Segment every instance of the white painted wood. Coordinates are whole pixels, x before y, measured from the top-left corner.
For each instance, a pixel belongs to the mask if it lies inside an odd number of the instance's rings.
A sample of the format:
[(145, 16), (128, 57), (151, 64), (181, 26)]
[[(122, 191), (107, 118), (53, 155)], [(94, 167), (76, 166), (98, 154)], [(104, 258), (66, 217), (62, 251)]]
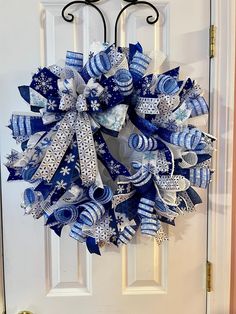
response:
[[(21, 183), (6, 183), (7, 171), (2, 167), (3, 206), (6, 303), (8, 314), (14, 314), (21, 310), (27, 309), (38, 314), (60, 314), (69, 313), (97, 314), (119, 313), (126, 314), (161, 313), (206, 314), (205, 268), (207, 243), (207, 206), (200, 206), (198, 212), (177, 219), (177, 226), (168, 230), (170, 241), (159, 248), (152, 239), (139, 238), (123, 249), (105, 248), (102, 257), (88, 255), (83, 248), (65, 234), (60, 241), (53, 233), (44, 231), (43, 221), (33, 222), (31, 217), (24, 217), (20, 207), (21, 195), (26, 185)], [(1, 150), (4, 157), (14, 145), (9, 130), (5, 127), (12, 111), (27, 111), (27, 106), (20, 97), (16, 87), (30, 81), (30, 74), (40, 65), (48, 65), (64, 58), (67, 49), (83, 51), (88, 55), (89, 44), (96, 40), (103, 40), (103, 32), (100, 18), (91, 8), (85, 7), (78, 10), (75, 24), (67, 24), (60, 16), (60, 12), (65, 2), (51, 1), (41, 3), (37, 0), (25, 0), (24, 2), (10, 1), (1, 1), (0, 22), (8, 32), (1, 32), (0, 40), (5, 46), (0, 52), (3, 62), (0, 75), (2, 91), (1, 96), (2, 109), (1, 116)], [(147, 51), (162, 50), (168, 57), (161, 69), (165, 70), (180, 64), (182, 68), (183, 76), (188, 75), (197, 79), (208, 94), (209, 88), (208, 34), (210, 11), (208, 0), (167, 0), (161, 3), (153, 0), (161, 14), (160, 22), (154, 26), (146, 25), (145, 18), (151, 11), (145, 7), (130, 8), (119, 25), (121, 43), (126, 44), (130, 41), (140, 40)], [(114, 38), (113, 30), (116, 17), (121, 7), (121, 1), (103, 1), (99, 5), (105, 13), (108, 24), (108, 38), (112, 42)], [(152, 69), (159, 64), (156, 58)], [(207, 195), (201, 194), (205, 201)], [(10, 20), (6, 12), (11, 14)]]
[(209, 242), (208, 253), (209, 259), (213, 264), (213, 292), (209, 293), (208, 300), (208, 313), (215, 314), (230, 313), (230, 283), (231, 261), (231, 234), (232, 196), (232, 188), (233, 146), (234, 112), (235, 102), (234, 98), (235, 82), (235, 43), (236, 11), (235, 0), (212, 0), (212, 23), (217, 27), (216, 46), (216, 56), (211, 63), (211, 111), (210, 128), (212, 133), (218, 138), (217, 143), (217, 151), (214, 159), (215, 179), (210, 187), (209, 196), (209, 216), (208, 220), (209, 226)]

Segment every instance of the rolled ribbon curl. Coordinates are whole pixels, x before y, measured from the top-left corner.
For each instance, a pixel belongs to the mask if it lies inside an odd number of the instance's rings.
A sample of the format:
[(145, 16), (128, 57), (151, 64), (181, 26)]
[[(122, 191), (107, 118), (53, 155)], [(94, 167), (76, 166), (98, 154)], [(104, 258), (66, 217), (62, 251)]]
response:
[(87, 237), (84, 233), (82, 229), (83, 229), (83, 223), (81, 222), (76, 222), (72, 227), (70, 233), (70, 237), (71, 237), (79, 241), (80, 242), (85, 242)]
[(197, 186), (203, 188), (207, 188), (211, 180), (211, 176), (212, 172), (207, 168), (199, 168), (198, 167), (190, 169), (189, 178), (189, 179), (192, 184), (192, 185)]
[(161, 225), (160, 221), (157, 219), (156, 215), (152, 215), (152, 217), (148, 218), (142, 218), (141, 223), (141, 233), (144, 234), (151, 236), (156, 236), (159, 229), (160, 229)]
[(128, 142), (129, 147), (134, 149), (139, 152), (152, 151), (154, 151), (160, 148), (163, 148), (163, 144), (157, 139), (156, 139), (153, 137), (148, 137), (142, 134), (134, 134), (134, 133), (130, 135)]
[(183, 176), (189, 180), (193, 186), (196, 186), (202, 188), (207, 188), (211, 180), (212, 171), (210, 169), (206, 168), (201, 168), (196, 166), (196, 167), (191, 168), (189, 169), (185, 169), (177, 168), (176, 171), (178, 173), (182, 176)]
[(164, 140), (172, 144), (191, 150), (195, 149), (200, 142), (202, 137), (202, 132), (196, 128), (188, 128), (186, 127), (183, 131), (177, 132), (172, 132), (166, 129), (160, 128), (158, 130), (158, 135)]
[(150, 63), (151, 59), (150, 57), (138, 51), (136, 51), (136, 52), (134, 55), (130, 65), (130, 72), (132, 75), (134, 80), (136, 81), (142, 78), (148, 67)]
[(84, 54), (75, 52), (69, 51), (67, 51), (66, 56), (66, 60), (65, 62), (66, 66), (70, 66), (76, 69), (76, 71), (80, 72), (82, 70), (83, 66), (83, 55)]
[(147, 166), (143, 165), (143, 166), (139, 163), (134, 163), (133, 161), (132, 165), (134, 169), (138, 169), (138, 171), (133, 175), (129, 177), (128, 178), (136, 188), (138, 188), (145, 185), (146, 184), (151, 180), (152, 176), (152, 175), (148, 170)]
[(97, 78), (106, 73), (111, 69), (111, 65), (109, 57), (105, 52), (100, 52), (94, 56), (92, 56), (86, 64), (85, 68), (86, 68), (88, 75), (92, 78)]
[(140, 200), (138, 207), (138, 211), (137, 212), (141, 217), (150, 218), (152, 217), (154, 208), (155, 202), (143, 197)]
[(78, 209), (73, 205), (69, 205), (59, 208), (53, 212), (55, 218), (58, 223), (65, 224), (69, 224), (76, 221), (78, 217)]
[(118, 238), (117, 243), (118, 246), (122, 244), (122, 243), (127, 245), (132, 239), (134, 236), (136, 232), (137, 231), (133, 228), (135, 227), (129, 226), (125, 226), (124, 230), (120, 233)]
[(131, 73), (126, 69), (119, 69), (114, 76), (115, 82), (119, 88), (120, 91), (123, 96), (129, 96), (133, 91), (133, 81)]
[(89, 226), (92, 226), (98, 222), (105, 213), (105, 209), (102, 205), (97, 202), (93, 201), (90, 201), (79, 206), (80, 209), (82, 209), (82, 211), (80, 215), (80, 218), (83, 223)]
[(105, 185), (103, 188), (99, 188), (94, 183), (89, 189), (89, 197), (93, 200), (101, 204), (105, 204), (112, 200), (113, 195), (112, 191), (110, 187)]
[(156, 89), (157, 93), (164, 94), (172, 95), (177, 93), (179, 90), (179, 88), (178, 83), (176, 79), (169, 75), (166, 75), (162, 74), (164, 75), (159, 75), (158, 78), (156, 86)]
[(190, 109), (191, 109), (191, 116), (194, 117), (206, 114), (208, 114), (209, 110), (209, 108), (205, 100), (202, 96), (197, 96), (193, 98), (186, 99), (187, 108)]

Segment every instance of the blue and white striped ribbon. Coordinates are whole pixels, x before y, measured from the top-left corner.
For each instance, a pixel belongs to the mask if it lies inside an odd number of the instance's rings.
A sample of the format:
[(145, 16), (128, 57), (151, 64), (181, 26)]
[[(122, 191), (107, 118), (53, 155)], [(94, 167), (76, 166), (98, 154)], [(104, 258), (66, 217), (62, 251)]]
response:
[(155, 202), (151, 200), (144, 197), (142, 198), (141, 198), (139, 203), (137, 212), (141, 219), (141, 232), (148, 235), (155, 236), (160, 226), (158, 223), (158, 221), (155, 214), (154, 215), (154, 210)]
[(141, 233), (144, 234), (152, 236), (156, 236), (159, 229), (160, 229), (161, 225), (160, 221), (157, 219), (156, 215), (152, 215), (152, 217), (150, 218), (142, 218), (141, 221)]
[(162, 74), (163, 75), (159, 75), (157, 80), (156, 91), (161, 94), (165, 94), (172, 95), (177, 93), (179, 89), (179, 87), (176, 79), (171, 76)]
[(127, 245), (132, 239), (134, 236), (136, 232), (136, 230), (131, 226), (126, 226), (122, 232), (120, 234), (118, 238), (117, 243), (118, 245), (125, 244)]
[(69, 224), (76, 221), (78, 217), (78, 209), (73, 205), (69, 205), (59, 208), (53, 212), (55, 218), (57, 222), (61, 223), (62, 224)]
[(79, 208), (83, 209), (83, 210), (80, 215), (80, 218), (84, 224), (89, 225), (87, 226), (92, 226), (98, 222), (105, 213), (105, 208), (100, 204), (94, 201), (90, 201), (79, 206)]
[(69, 236), (79, 241), (80, 242), (85, 242), (87, 237), (84, 233), (83, 230), (83, 223), (79, 222), (77, 222), (72, 226)]
[(129, 147), (134, 149), (139, 152), (150, 151), (154, 151), (158, 149), (158, 147), (159, 141), (156, 139), (152, 137), (149, 137), (149, 138), (142, 134), (136, 134), (134, 133), (130, 135), (128, 142)]
[(130, 65), (130, 71), (133, 77), (133, 78), (138, 79), (142, 78), (146, 71), (151, 61), (151, 58), (148, 56), (144, 54), (137, 51), (136, 51)]
[(201, 96), (197, 96), (197, 97), (186, 99), (186, 104), (188, 109), (191, 109), (191, 116), (193, 117), (202, 115), (207, 114), (208, 114), (209, 110), (208, 104), (206, 103), (205, 99)]
[(86, 65), (86, 68), (87, 72), (91, 78), (97, 78), (106, 73), (111, 69), (111, 65), (109, 57), (105, 52), (100, 52), (94, 56), (92, 56), (89, 60)]
[(206, 168), (196, 168), (198, 167), (190, 169), (189, 178), (190, 181), (192, 185), (202, 188), (207, 188), (211, 180), (211, 173), (210, 169)]
[(66, 56), (66, 63), (65, 61), (66, 66), (70, 66), (74, 68), (79, 72), (82, 70), (83, 66), (83, 54), (81, 53), (69, 51), (67, 51)]
[(189, 129), (190, 128), (185, 128), (183, 131), (179, 132), (173, 132), (170, 137), (170, 143), (174, 144), (175, 145), (183, 147), (190, 150), (195, 149), (200, 142), (201, 141), (202, 133), (202, 132), (195, 128)]
[(116, 73), (114, 77), (116, 85), (118, 86), (120, 91), (123, 96), (129, 96), (133, 91), (133, 79), (131, 73), (126, 69), (119, 69)]
[(141, 198), (139, 203), (137, 212), (141, 217), (150, 218), (152, 217), (154, 209), (155, 203), (155, 202), (150, 200), (146, 198)]
[(28, 137), (32, 135), (31, 120), (34, 119), (40, 119), (39, 117), (27, 116), (28, 115), (13, 114), (11, 120), (13, 135), (15, 137), (21, 136), (23, 137), (27, 136)]
[(133, 183), (133, 185), (136, 187), (140, 187), (144, 185), (149, 182), (152, 178), (152, 174), (143, 166), (144, 167), (140, 166), (142, 167), (133, 175), (127, 178)]
[(105, 185), (103, 188), (99, 188), (94, 184), (90, 186), (89, 191), (89, 197), (93, 200), (101, 204), (106, 204), (110, 201), (112, 200), (113, 194), (113, 193), (110, 187)]

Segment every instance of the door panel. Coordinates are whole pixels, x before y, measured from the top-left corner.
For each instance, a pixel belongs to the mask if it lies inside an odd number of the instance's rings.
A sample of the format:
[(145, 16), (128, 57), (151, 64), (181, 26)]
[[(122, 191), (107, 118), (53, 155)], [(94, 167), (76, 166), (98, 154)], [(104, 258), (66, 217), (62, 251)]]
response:
[[(68, 237), (68, 229), (63, 230), (61, 239), (43, 227), (43, 220), (34, 222), (31, 217), (24, 217), (20, 207), (21, 195), (26, 185), (18, 182), (6, 183), (7, 171), (3, 165), (2, 170), (2, 185), (5, 269), (7, 314), (14, 314), (21, 310), (27, 309), (36, 314), (57, 314), (72, 313), (91, 314), (95, 313), (108, 314), (138, 314), (149, 313), (172, 314), (204, 314), (206, 297), (205, 284), (205, 271), (207, 236), (207, 209), (204, 205), (198, 207), (198, 212), (179, 217), (176, 222), (176, 227), (165, 227), (170, 239), (159, 247), (153, 239), (145, 238), (139, 234), (130, 244), (120, 249), (113, 247), (103, 248), (102, 257), (91, 256), (83, 245)], [(66, 23), (61, 16), (61, 10), (66, 3), (52, 0), (45, 2), (34, 0), (25, 0), (20, 3), (13, 1), (1, 2), (1, 23), (5, 31), (1, 31), (1, 40), (4, 44), (1, 54), (1, 84), (2, 88), (1, 101), (2, 105), (1, 126), (1, 150), (4, 158), (12, 147), (17, 148), (10, 136), (10, 131), (5, 127), (12, 111), (28, 111), (27, 106), (18, 94), (17, 86), (30, 82), (30, 73), (34, 71), (38, 65), (62, 64), (66, 50), (83, 51), (87, 59), (90, 44), (94, 41), (103, 41), (103, 31), (101, 19), (96, 11), (90, 7), (81, 5), (75, 11), (75, 23)], [(177, 65), (181, 65), (182, 75), (195, 77), (208, 94), (209, 87), (208, 31), (210, 18), (210, 1), (202, 0), (168, 0), (163, 2), (151, 1), (160, 11), (160, 20), (153, 26), (146, 24), (146, 16), (154, 14), (150, 8), (139, 5), (129, 8), (119, 22), (119, 43), (123, 45), (139, 40), (147, 51), (153, 51), (154, 59), (150, 71), (166, 70)], [(105, 0), (97, 4), (105, 14), (108, 27), (108, 40), (114, 42), (114, 25), (116, 17), (123, 4), (117, 0)], [(164, 64), (160, 64), (160, 50), (167, 58)], [(205, 205), (206, 195), (201, 193)], [(5, 12), (11, 13), (10, 20)]]

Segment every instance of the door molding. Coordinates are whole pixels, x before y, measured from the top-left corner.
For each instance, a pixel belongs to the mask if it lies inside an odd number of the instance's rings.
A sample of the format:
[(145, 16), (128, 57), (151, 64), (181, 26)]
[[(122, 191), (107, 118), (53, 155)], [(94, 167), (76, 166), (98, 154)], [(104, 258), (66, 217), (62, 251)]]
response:
[(217, 152), (214, 157), (213, 164), (213, 168), (215, 171), (214, 178), (209, 190), (208, 233), (208, 259), (213, 265), (213, 291), (208, 294), (207, 303), (207, 314), (230, 313), (230, 286), (231, 264), (231, 233), (232, 211), (232, 180), (233, 158), (233, 134), (234, 120), (235, 56), (235, 4), (236, 0), (211, 0), (211, 24), (215, 24), (217, 33), (216, 38), (216, 57), (211, 59), (210, 107), (210, 132), (217, 137)]

